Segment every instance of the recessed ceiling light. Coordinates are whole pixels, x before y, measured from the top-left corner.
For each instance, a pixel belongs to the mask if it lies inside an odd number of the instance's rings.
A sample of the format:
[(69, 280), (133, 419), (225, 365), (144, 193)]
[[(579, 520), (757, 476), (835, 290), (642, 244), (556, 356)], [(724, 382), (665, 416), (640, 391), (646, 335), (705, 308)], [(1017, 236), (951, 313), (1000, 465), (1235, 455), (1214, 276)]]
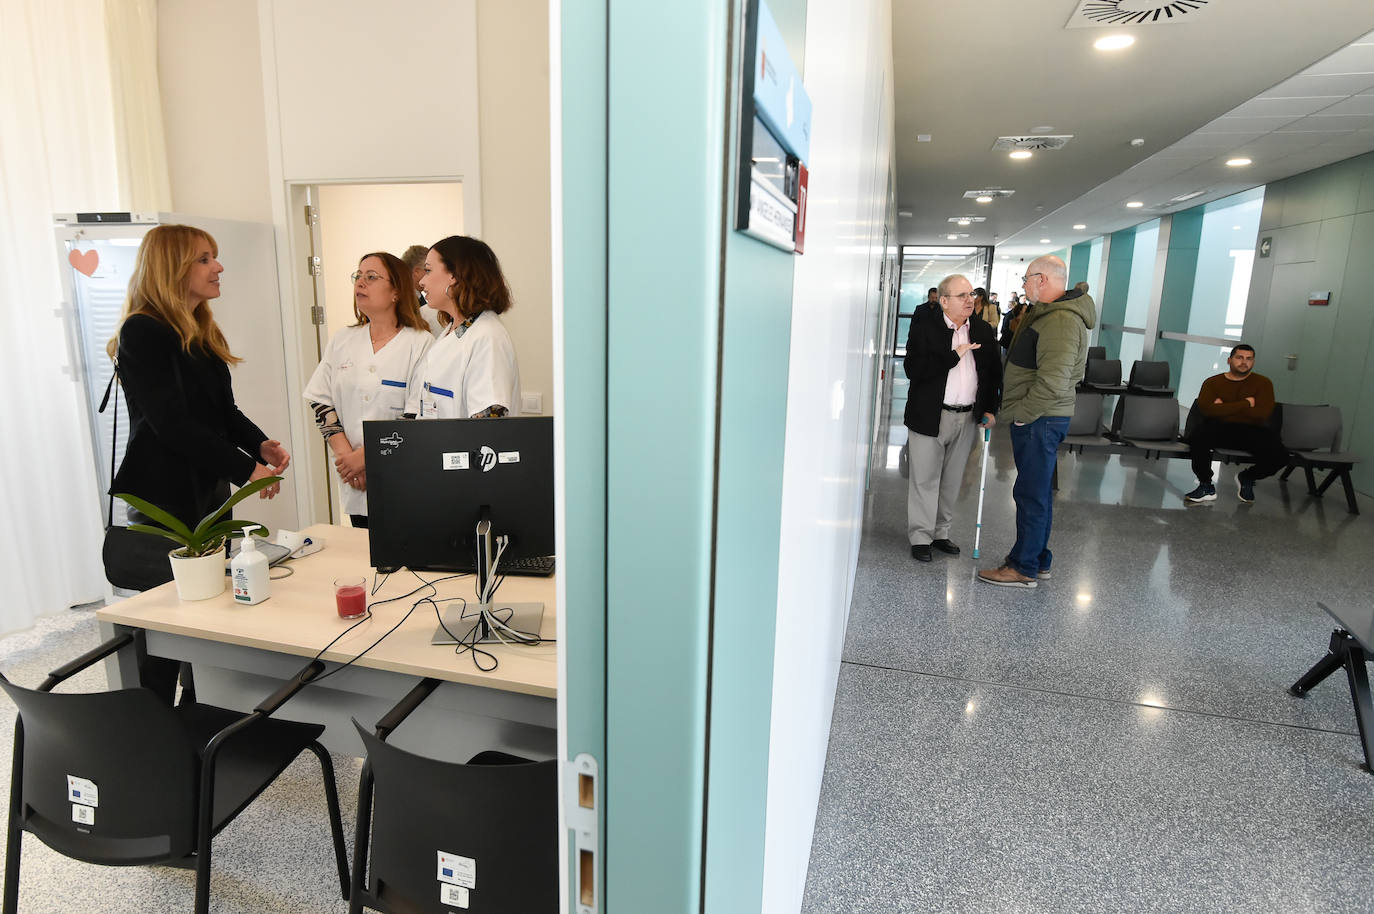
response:
[(1234, 225), (1236, 226), (1233, 226), (1233, 230), (1240, 230), (1242, 226), (1238, 225)]
[(967, 226), (971, 224), (971, 221), (967, 219), (959, 219), (957, 222), (958, 225), (963, 226)]
[(1033, 156), (1030, 150), (1021, 149), (1013, 151), (1008, 156), (1013, 159), (1027, 159)]
[(946, 236), (948, 240), (956, 240), (959, 236), (956, 234), (949, 234)]
[(1051, 239), (1047, 238), (1044, 238), (1040, 239), (1039, 243), (1043, 244), (1047, 244), (1051, 243)]
[(1144, 206), (1144, 203), (1141, 201), (1131, 201), (1126, 203), (1127, 208), (1140, 208)]
[(1099, 50), (1118, 50), (1131, 46), (1135, 40), (1133, 36), (1124, 34), (1103, 37), (1094, 42), (1094, 47)]
[(902, 210), (898, 212), (899, 217), (908, 218), (912, 217), (913, 213), (909, 211)]
[(1084, 224), (1075, 224), (1072, 228), (1076, 231), (1081, 231), (1086, 229), (1088, 227)]
[(982, 204), (990, 203), (994, 198), (986, 194), (975, 198), (975, 202)]
[(1231, 167), (1237, 167), (1252, 165), (1252, 159), (1245, 157), (1238, 157), (1227, 160), (1225, 164)]

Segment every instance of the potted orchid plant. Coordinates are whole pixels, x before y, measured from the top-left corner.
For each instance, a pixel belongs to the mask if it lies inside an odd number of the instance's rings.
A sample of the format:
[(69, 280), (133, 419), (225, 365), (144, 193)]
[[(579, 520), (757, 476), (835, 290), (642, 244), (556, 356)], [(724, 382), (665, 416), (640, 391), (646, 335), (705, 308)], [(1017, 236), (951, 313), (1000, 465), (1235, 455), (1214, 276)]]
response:
[(178, 545), (168, 553), (179, 597), (185, 601), (208, 599), (222, 593), (225, 587), (225, 561), (227, 544), (231, 538), (245, 535), (245, 528), (253, 528), (251, 535), (268, 536), (268, 529), (256, 521), (224, 519), (233, 507), (246, 498), (282, 480), (281, 476), (272, 476), (253, 481), (237, 490), (221, 505), (192, 527), (162, 508), (131, 494), (115, 494), (119, 498), (161, 526), (146, 524), (130, 524), (128, 529), (145, 534), (163, 536)]

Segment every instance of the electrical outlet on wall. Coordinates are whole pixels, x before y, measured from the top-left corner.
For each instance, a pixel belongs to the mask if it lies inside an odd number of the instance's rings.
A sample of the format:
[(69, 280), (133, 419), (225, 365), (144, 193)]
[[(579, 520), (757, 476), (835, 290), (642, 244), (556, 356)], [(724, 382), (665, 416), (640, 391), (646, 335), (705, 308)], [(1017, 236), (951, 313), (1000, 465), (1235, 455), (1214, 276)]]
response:
[(520, 410), (525, 414), (542, 414), (542, 393), (530, 393), (522, 391), (521, 396), (522, 405)]

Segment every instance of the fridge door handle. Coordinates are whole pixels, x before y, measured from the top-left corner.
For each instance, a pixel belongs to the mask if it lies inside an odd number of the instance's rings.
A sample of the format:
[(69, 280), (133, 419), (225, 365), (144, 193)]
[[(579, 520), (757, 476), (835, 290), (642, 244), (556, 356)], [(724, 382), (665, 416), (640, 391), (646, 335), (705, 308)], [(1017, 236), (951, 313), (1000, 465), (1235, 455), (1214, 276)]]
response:
[(78, 383), (82, 381), (82, 361), (79, 356), (75, 339), (75, 311), (70, 302), (62, 301), (53, 313), (61, 320), (67, 352), (67, 364), (62, 367), (61, 371), (74, 381)]

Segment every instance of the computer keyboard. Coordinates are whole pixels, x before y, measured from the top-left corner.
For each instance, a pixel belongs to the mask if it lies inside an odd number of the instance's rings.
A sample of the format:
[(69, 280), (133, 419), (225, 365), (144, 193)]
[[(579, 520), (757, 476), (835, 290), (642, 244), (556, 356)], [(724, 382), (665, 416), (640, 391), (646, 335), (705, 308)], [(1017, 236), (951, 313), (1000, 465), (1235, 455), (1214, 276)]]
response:
[[(539, 576), (544, 577), (551, 576), (555, 570), (555, 556), (537, 556), (532, 557), (513, 559), (503, 559), (496, 568), (496, 575), (506, 574), (516, 576)], [(475, 572), (475, 566), (461, 569), (461, 571)]]

